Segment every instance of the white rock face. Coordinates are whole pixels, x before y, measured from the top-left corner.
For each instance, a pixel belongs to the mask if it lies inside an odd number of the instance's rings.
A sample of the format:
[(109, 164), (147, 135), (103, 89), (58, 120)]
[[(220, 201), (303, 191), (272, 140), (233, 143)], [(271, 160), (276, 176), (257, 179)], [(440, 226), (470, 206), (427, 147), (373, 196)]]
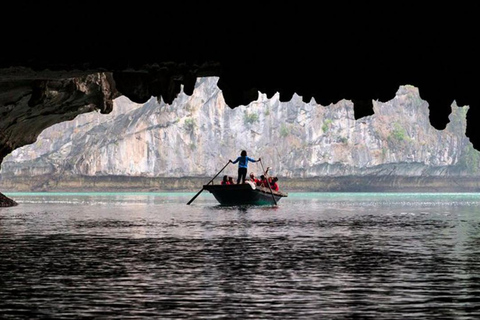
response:
[[(400, 87), (394, 100), (384, 103), (374, 102), (375, 114), (358, 120), (354, 119), (353, 104), (343, 99), (334, 105), (322, 106), (312, 101), (305, 104), (299, 96), (294, 95), (291, 101), (282, 103), (277, 94), (270, 99), (260, 93), (258, 101), (232, 110), (226, 106), (221, 92), (216, 85), (218, 78), (198, 78), (192, 97), (181, 93), (171, 106), (152, 98), (143, 105), (133, 103), (124, 97), (116, 98), (113, 112), (107, 115), (92, 113), (82, 115), (71, 121), (58, 124), (42, 132), (36, 143), (16, 150), (3, 161), (1, 174), (34, 175), (59, 173), (67, 175), (116, 175), (162, 177), (213, 176), (231, 159), (235, 159), (244, 148), (254, 158), (262, 157), (264, 166), (272, 166), (271, 174), (289, 177), (306, 177), (332, 175), (367, 175), (374, 174), (425, 175), (477, 175), (480, 158), (464, 134), (466, 108), (452, 107), (451, 122), (444, 131), (437, 131), (428, 122), (428, 104), (419, 98), (418, 90), (410, 85)], [(250, 169), (259, 173), (263, 170), (260, 164), (250, 164)], [(230, 165), (225, 171), (236, 176), (236, 165)]]

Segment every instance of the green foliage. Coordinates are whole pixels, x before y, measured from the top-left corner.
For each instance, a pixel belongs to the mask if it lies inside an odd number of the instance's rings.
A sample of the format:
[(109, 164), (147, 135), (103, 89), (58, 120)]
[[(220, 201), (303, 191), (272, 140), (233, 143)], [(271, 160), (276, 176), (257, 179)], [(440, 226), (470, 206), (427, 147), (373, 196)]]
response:
[(259, 120), (259, 116), (255, 113), (254, 112), (250, 113), (247, 111), (245, 111), (244, 118), (244, 124), (247, 125), (251, 125), (258, 121)]
[(408, 146), (406, 145), (413, 140), (408, 136), (406, 131), (401, 125), (398, 121), (393, 123), (393, 128), (389, 135), (387, 136), (387, 140), (388, 144), (392, 147), (400, 148), (404, 148)]
[(322, 127), (323, 132), (326, 133), (329, 129), (331, 125), (332, 121), (331, 119), (326, 119), (323, 124)]
[(468, 145), (464, 150), (458, 162), (458, 166), (463, 169), (465, 169), (473, 173), (478, 173), (480, 170), (480, 152), (475, 149), (474, 149), (472, 145)]
[(339, 137), (339, 142), (343, 144), (348, 144), (348, 138), (346, 137)]
[(283, 138), (287, 137), (290, 133), (290, 129), (284, 124), (282, 124), (280, 130), (280, 136)]
[(385, 160), (387, 155), (388, 150), (384, 147), (382, 147), (382, 153), (381, 151), (382, 159), (383, 160)]
[(189, 132), (193, 132), (196, 126), (196, 123), (194, 119), (192, 118), (187, 118), (186, 120), (185, 118), (184, 126), (185, 130)]
[(394, 127), (389, 137), (390, 138), (395, 141), (399, 142), (403, 142), (410, 141), (410, 137), (408, 137), (408, 136), (405, 129), (397, 122), (396, 121), (393, 125)]
[(457, 107), (455, 103), (454, 102), (454, 107), (452, 107), (452, 112), (450, 116), (449, 117), (450, 123), (448, 124), (449, 128), (457, 132), (461, 132), (460, 131), (464, 132), (465, 131), (465, 127), (466, 117), (468, 111), (468, 107)]

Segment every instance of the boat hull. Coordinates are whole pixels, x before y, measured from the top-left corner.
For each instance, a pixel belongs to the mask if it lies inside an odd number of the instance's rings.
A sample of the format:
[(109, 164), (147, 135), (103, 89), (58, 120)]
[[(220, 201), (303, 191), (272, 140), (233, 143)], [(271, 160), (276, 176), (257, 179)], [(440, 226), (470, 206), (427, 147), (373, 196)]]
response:
[(282, 198), (287, 196), (287, 194), (280, 192), (276, 192), (267, 188), (253, 186), (253, 184), (245, 183), (246, 184), (222, 185), (204, 185), (203, 189), (209, 191), (221, 205), (267, 205), (276, 204)]

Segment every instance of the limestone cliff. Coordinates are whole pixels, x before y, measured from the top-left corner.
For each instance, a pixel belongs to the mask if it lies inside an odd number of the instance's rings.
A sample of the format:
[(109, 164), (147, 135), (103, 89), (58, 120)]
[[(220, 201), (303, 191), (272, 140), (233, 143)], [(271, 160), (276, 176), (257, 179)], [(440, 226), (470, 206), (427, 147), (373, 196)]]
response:
[[(419, 97), (418, 90), (412, 86), (401, 86), (393, 100), (385, 103), (374, 102), (375, 115), (355, 120), (353, 106), (349, 100), (342, 100), (333, 105), (321, 106), (313, 100), (309, 103), (302, 102), (302, 98), (296, 95), (288, 102), (281, 102), (277, 94), (269, 99), (264, 95), (251, 104), (232, 109), (225, 104), (221, 91), (217, 86), (217, 78), (198, 78), (193, 95), (181, 94), (170, 104), (159, 102), (153, 97), (144, 104), (136, 104), (123, 97), (115, 98), (113, 111), (107, 115), (92, 113), (80, 115), (71, 121), (60, 123), (43, 131), (36, 143), (18, 149), (3, 160), (1, 173), (2, 177), (47, 175), (66, 176), (129, 176), (158, 177), (213, 176), (230, 159), (234, 159), (243, 148), (253, 157), (262, 157), (264, 166), (273, 166), (272, 174), (284, 177), (301, 178), (324, 176), (373, 176), (377, 175), (418, 176), (475, 176), (479, 174), (479, 155), (465, 136), (465, 118), (467, 107), (460, 108), (453, 105), (449, 124), (445, 130), (438, 131), (429, 124), (428, 104)], [(235, 175), (236, 167), (231, 164), (225, 171)], [(252, 164), (251, 169), (258, 172), (263, 168), (258, 164)]]

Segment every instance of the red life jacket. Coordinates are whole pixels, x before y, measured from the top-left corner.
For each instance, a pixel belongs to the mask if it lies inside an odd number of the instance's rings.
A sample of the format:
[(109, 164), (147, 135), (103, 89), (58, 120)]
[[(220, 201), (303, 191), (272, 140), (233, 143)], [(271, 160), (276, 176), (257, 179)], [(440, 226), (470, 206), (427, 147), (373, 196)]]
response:
[(270, 185), (271, 189), (275, 191), (279, 191), (279, 187), (277, 183), (276, 182), (272, 182)]

